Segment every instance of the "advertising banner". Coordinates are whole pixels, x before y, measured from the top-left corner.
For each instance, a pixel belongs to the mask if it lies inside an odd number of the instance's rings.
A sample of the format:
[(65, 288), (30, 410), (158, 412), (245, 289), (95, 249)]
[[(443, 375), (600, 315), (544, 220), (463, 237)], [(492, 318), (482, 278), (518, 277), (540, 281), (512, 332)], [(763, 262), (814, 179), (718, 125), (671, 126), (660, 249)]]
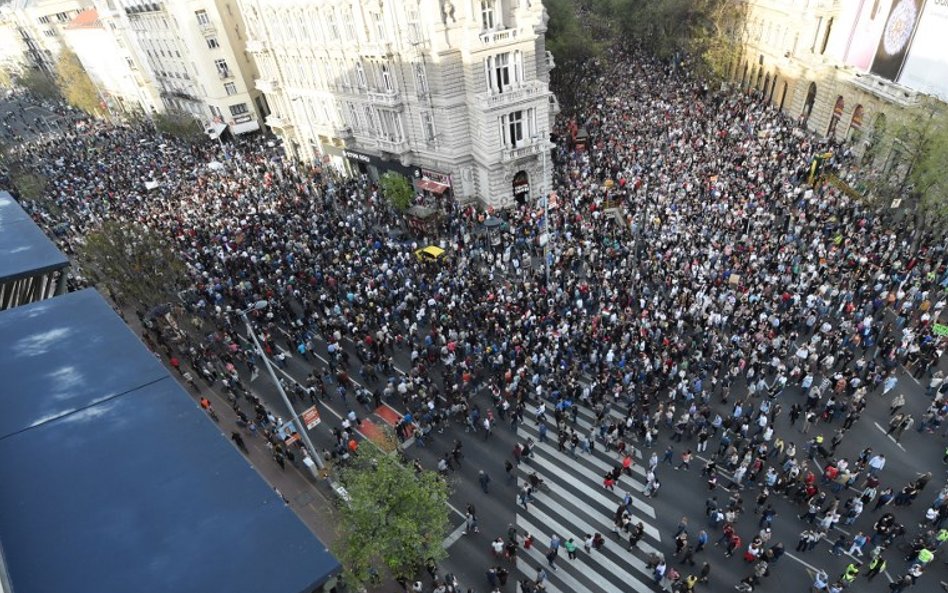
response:
[(898, 82), (906, 86), (923, 92), (932, 94), (943, 100), (948, 101), (948, 40), (948, 0), (926, 0), (919, 23)]
[(892, 81), (897, 81), (906, 59), (917, 26), (921, 15), (924, 0), (894, 0), (881, 35), (871, 70), (872, 73)]

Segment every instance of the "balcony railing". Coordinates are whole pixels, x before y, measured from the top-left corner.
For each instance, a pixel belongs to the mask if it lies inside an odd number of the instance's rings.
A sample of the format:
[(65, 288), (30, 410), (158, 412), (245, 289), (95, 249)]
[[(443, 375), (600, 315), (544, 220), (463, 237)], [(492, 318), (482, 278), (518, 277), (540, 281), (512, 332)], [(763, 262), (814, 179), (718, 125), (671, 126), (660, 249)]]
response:
[(545, 91), (542, 84), (537, 81), (533, 81), (519, 88), (508, 89), (501, 93), (484, 93), (480, 95), (480, 104), (483, 109), (494, 109), (509, 106), (515, 103), (536, 97)]
[(483, 32), (479, 36), (483, 45), (491, 45), (508, 43), (517, 39), (517, 29), (503, 29), (503, 30)]
[(400, 95), (397, 91), (383, 92), (375, 92), (371, 91), (367, 94), (370, 102), (374, 104), (391, 107), (395, 107), (401, 104), (402, 100)]
[(534, 143), (514, 148), (504, 148), (502, 151), (502, 161), (511, 161), (532, 156), (539, 154), (543, 150), (544, 144), (538, 141), (534, 142)]
[(292, 123), (287, 119), (280, 115), (275, 114), (271, 114), (266, 117), (265, 121), (266, 125), (272, 128), (282, 129), (286, 129), (292, 127)]
[(198, 25), (200, 30), (203, 35), (208, 36), (212, 36), (217, 34), (217, 29), (213, 23), (208, 22), (206, 23), (199, 23)]
[(401, 140), (392, 140), (379, 138), (377, 141), (379, 149), (383, 151), (395, 154), (402, 154), (409, 151), (409, 147), (407, 141), (403, 139)]
[(258, 90), (266, 94), (270, 94), (278, 92), (280, 89), (280, 84), (278, 79), (274, 78), (260, 78), (255, 81), (255, 85)]

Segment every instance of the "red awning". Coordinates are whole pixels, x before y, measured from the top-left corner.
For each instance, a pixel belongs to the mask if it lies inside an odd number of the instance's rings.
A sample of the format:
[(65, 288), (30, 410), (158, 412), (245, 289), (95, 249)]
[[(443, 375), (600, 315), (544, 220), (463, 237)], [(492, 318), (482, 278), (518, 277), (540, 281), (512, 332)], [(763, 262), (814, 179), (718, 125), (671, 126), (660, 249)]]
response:
[(427, 179), (422, 179), (417, 182), (418, 189), (437, 194), (441, 194), (450, 187), (446, 184), (437, 182)]

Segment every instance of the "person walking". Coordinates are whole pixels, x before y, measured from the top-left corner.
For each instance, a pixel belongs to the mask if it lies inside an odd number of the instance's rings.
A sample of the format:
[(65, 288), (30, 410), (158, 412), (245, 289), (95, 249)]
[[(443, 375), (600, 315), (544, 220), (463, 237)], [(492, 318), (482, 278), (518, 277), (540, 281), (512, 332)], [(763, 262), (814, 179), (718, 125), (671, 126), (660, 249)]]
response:
[(577, 555), (577, 546), (573, 538), (569, 538), (564, 542), (563, 546), (567, 553), (569, 559), (572, 560), (576, 559)]
[(479, 470), (478, 481), (482, 490), (485, 494), (489, 494), (488, 485), (490, 482), (490, 476), (483, 470)]

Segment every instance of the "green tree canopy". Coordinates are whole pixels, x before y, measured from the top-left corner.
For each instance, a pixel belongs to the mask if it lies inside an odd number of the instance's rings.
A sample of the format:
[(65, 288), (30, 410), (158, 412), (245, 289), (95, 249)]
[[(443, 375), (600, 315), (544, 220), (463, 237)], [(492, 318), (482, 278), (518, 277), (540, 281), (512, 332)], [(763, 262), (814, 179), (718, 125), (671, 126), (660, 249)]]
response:
[(49, 78), (44, 72), (38, 69), (29, 69), (16, 77), (16, 82), (27, 89), (35, 96), (44, 99), (53, 99), (59, 97), (59, 91), (54, 81)]
[(80, 252), (80, 260), (86, 273), (94, 282), (106, 285), (114, 294), (146, 308), (171, 300), (184, 285), (186, 280), (185, 268), (173, 249), (160, 235), (143, 225), (136, 225), (109, 219), (87, 236)]
[(100, 99), (97, 88), (82, 65), (75, 53), (68, 49), (62, 49), (56, 66), (57, 74), (57, 80), (65, 100), (71, 105), (91, 115), (95, 115), (101, 112), (100, 105)]
[(354, 589), (371, 582), (374, 572), (386, 569), (395, 578), (411, 579), (429, 558), (439, 561), (447, 555), (443, 545), (449, 523), (448, 486), (435, 472), (425, 471), (418, 473), (399, 463), (396, 457), (366, 446), (361, 448), (358, 455), (340, 472), (340, 479), (349, 493), (350, 502), (342, 507), (341, 535), (336, 552), (344, 567), (344, 580)]
[(170, 136), (190, 142), (198, 142), (206, 139), (203, 129), (199, 122), (192, 117), (180, 114), (162, 113), (154, 116), (154, 123), (157, 130)]
[(405, 211), (410, 207), (414, 193), (411, 184), (403, 175), (390, 171), (382, 175), (380, 182), (383, 195), (393, 207), (400, 211)]

